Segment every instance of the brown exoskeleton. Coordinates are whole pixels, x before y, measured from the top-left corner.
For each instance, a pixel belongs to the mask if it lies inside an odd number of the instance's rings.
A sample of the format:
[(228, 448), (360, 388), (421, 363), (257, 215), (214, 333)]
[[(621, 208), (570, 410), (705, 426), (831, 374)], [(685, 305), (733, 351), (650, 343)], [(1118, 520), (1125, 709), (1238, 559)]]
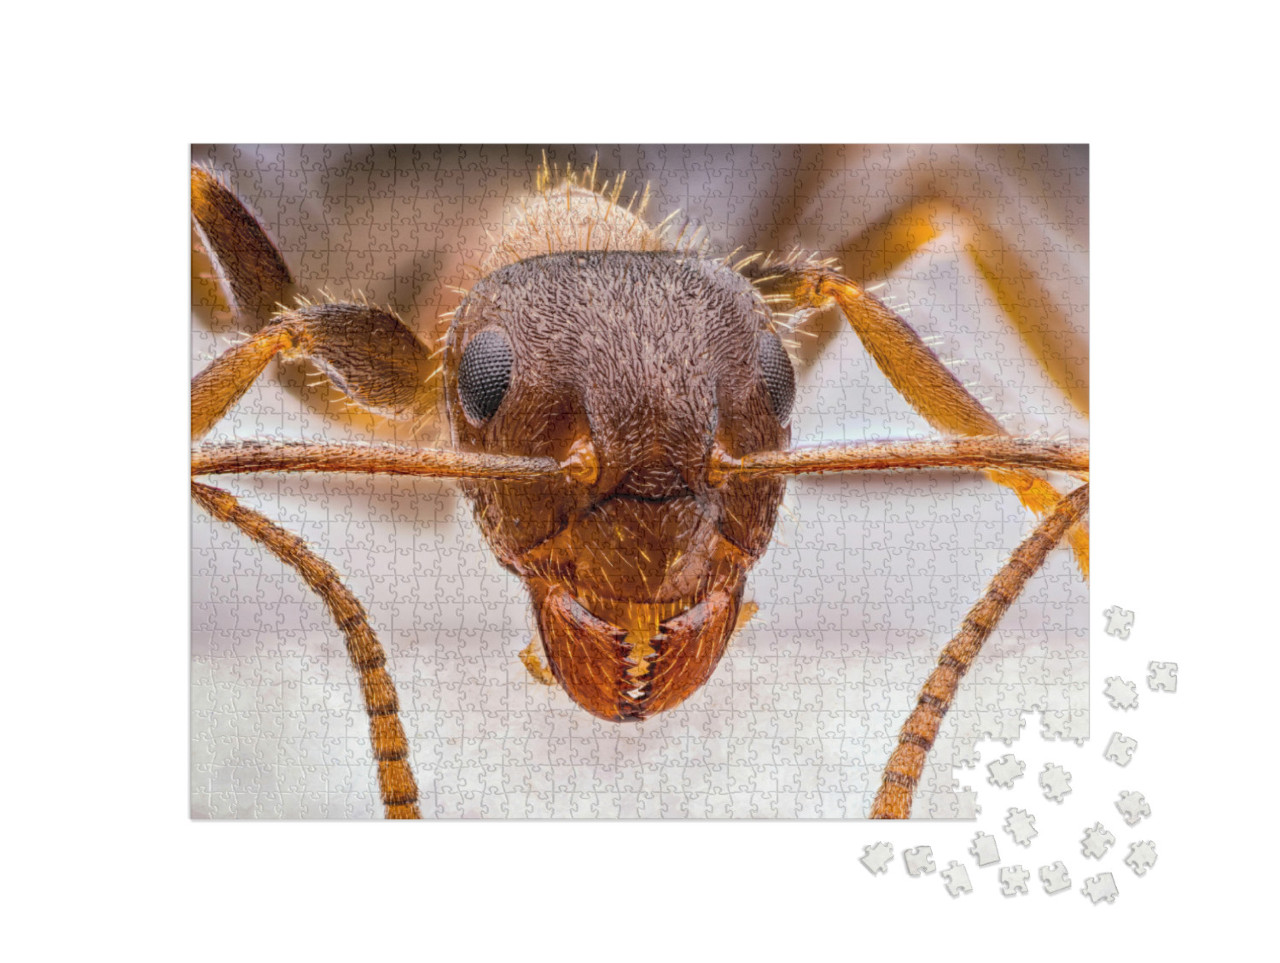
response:
[[(611, 195), (602, 198), (581, 184), (547, 183), (486, 258), (483, 274), (454, 313), (443, 378), (456, 447), (450, 452), (357, 449), (346, 446), (206, 448), (197, 454), (197, 471), (378, 471), (459, 476), (477, 504), (477, 516), (500, 561), (526, 579), (550, 669), (575, 700), (602, 719), (638, 719), (673, 707), (691, 695), (712, 671), (737, 623), (745, 575), (768, 543), (782, 489), (779, 474), (860, 468), (947, 466), (992, 468), (1051, 520), (979, 606), (947, 657), (893, 762), (875, 814), (905, 816), (914, 779), (955, 681), (1033, 564), (1082, 510), (1083, 492), (1056, 509), (1056, 493), (1025, 469), (1047, 468), (1083, 474), (1088, 461), (1078, 447), (991, 441), (1002, 429), (892, 313), (820, 261), (733, 257), (722, 262), (647, 226)], [(276, 352), (311, 357), (354, 400), (383, 414), (414, 421), (434, 406), (432, 351), (393, 316), (361, 304), (321, 304), (288, 311), (198, 376), (193, 386), (193, 434), (203, 434)], [(944, 433), (988, 439), (965, 444), (848, 446), (789, 453), (790, 364), (772, 310), (802, 311), (840, 305), (896, 387)], [(363, 611), (304, 547), (204, 485), (197, 500), (298, 566), (339, 618), (373, 706), (373, 736), (390, 815), (412, 813), (406, 742), (390, 709), (394, 695)], [(212, 181), (197, 174), (197, 222), (208, 207), (233, 227), (221, 252), (214, 220), (203, 225), (239, 303), (257, 311), (282, 295), (288, 270)]]

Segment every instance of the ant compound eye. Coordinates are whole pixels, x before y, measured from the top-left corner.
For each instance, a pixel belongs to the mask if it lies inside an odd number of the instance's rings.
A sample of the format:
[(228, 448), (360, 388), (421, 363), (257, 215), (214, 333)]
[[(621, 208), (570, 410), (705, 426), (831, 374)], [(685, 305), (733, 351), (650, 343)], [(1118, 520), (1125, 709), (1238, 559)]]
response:
[(760, 332), (758, 339), (758, 355), (760, 368), (768, 393), (772, 409), (781, 424), (785, 424), (789, 418), (795, 395), (795, 376), (789, 357), (776, 333), (770, 330)]
[(496, 412), (509, 388), (513, 358), (513, 351), (509, 340), (502, 330), (493, 328), (478, 333), (467, 345), (463, 352), (457, 375), (458, 391), (462, 407), (468, 419), (478, 424), (488, 420)]

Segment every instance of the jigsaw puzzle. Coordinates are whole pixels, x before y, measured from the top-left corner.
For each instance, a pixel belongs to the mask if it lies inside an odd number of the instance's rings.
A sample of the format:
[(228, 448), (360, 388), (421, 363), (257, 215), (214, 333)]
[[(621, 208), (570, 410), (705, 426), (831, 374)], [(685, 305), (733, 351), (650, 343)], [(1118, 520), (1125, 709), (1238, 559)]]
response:
[(1046, 763), (1039, 777), (1039, 783), (1046, 798), (1058, 802), (1062, 802), (1066, 795), (1072, 791), (1070, 786), (1071, 776), (1062, 766), (1055, 763)]
[(1118, 892), (1112, 873), (1107, 872), (1087, 879), (1081, 891), (1095, 904), (1105, 900), (1109, 903), (1114, 903)]
[[(291, 567), (236, 530), (231, 503), (209, 495), (192, 514), (191, 812), (198, 817), (368, 818), (385, 814), (379, 778), (416, 779), (417, 805), (424, 817), (866, 817), (897, 739), (945, 645), (1036, 520), (1009, 491), (970, 471), (790, 475), (768, 550), (750, 572), (718, 666), (679, 706), (637, 722), (607, 722), (574, 703), (544, 648), (528, 588), (496, 559), (454, 480), (354, 473), (226, 474), (200, 477), (313, 549), (351, 590), (344, 630)], [(757, 251), (819, 250), (899, 312), (1012, 436), (1045, 440), (1087, 440), (1088, 151), (1077, 148), (588, 147), (547, 149), (556, 178), (593, 166), (597, 186), (623, 184), (614, 205), (639, 210), (648, 184), (647, 221), (664, 225), (671, 244), (738, 262)], [(278, 247), (283, 272), (221, 282), (200, 238), (193, 254), (193, 374), (267, 327), (276, 304), (302, 294), (323, 314), (326, 300), (386, 306), (434, 352), (440, 316), (455, 310), (484, 267), (491, 237), (520, 231), (543, 159), (542, 147), (194, 147), (192, 160), (240, 197)], [(1088, 735), (1088, 591), (1069, 548), (1057, 547), (999, 624), (964, 679), (924, 764), (913, 815), (970, 818), (980, 807), (953, 772), (981, 737), (1013, 738), (1037, 710), (1063, 739)], [(304, 361), (296, 344), (275, 361), (265, 354), (252, 382), (199, 443), (312, 441), (435, 448), (453, 444), (445, 421), (393, 392), (362, 408), (341, 345)], [(795, 379), (790, 445), (939, 437), (882, 375), (837, 309), (781, 320)], [(386, 656), (350, 659), (343, 630), (357, 632), (356, 603)], [(384, 699), (373, 718), (381, 766), (371, 740), (367, 698)], [(989, 273), (974, 257), (1017, 268)], [(1028, 346), (1019, 329), (1045, 340)]]
[(1039, 869), (1039, 876), (1045, 892), (1050, 895), (1065, 891), (1070, 888), (1071, 883), (1069, 875), (1065, 866), (1060, 860)]
[(864, 847), (864, 854), (860, 861), (868, 871), (874, 874), (887, 873), (889, 863), (893, 860), (893, 846), (886, 842), (878, 842), (872, 845)]
[(1126, 822), (1130, 826), (1135, 826), (1142, 818), (1151, 816), (1151, 809), (1142, 793), (1131, 791), (1122, 791), (1116, 803), (1116, 807), (1124, 817)]
[(1107, 634), (1127, 641), (1134, 622), (1134, 612), (1113, 606), (1104, 611), (1104, 617), (1108, 620), (1105, 630)]
[(1026, 767), (1024, 763), (1018, 760), (1011, 754), (1006, 754), (988, 765), (989, 776), (988, 780), (991, 784), (1005, 788), (1011, 788), (1015, 781), (1023, 775)]
[(1085, 856), (1096, 859), (1101, 859), (1115, 842), (1117, 838), (1100, 823), (1095, 823), (1093, 827), (1087, 828), (1082, 841), (1082, 851)]
[(932, 848), (928, 846), (912, 847), (904, 851), (904, 860), (908, 875), (914, 877), (926, 874), (933, 874), (937, 869), (932, 857)]
[(1004, 823), (1004, 828), (1019, 846), (1029, 847), (1032, 839), (1039, 834), (1035, 827), (1035, 817), (1024, 810), (1011, 808)]
[(1134, 753), (1138, 746), (1137, 741), (1118, 732), (1114, 732), (1104, 750), (1104, 757), (1120, 766), (1127, 766), (1132, 760)]
[(1153, 662), (1149, 663), (1148, 687), (1153, 691), (1164, 691), (1172, 693), (1177, 692), (1177, 677), (1178, 667), (1176, 663), (1166, 662)]
[(987, 833), (978, 833), (974, 838), (969, 851), (976, 861), (978, 866), (982, 867), (999, 862), (1000, 858), (996, 838)]
[(1030, 876), (1030, 872), (1019, 865), (1008, 867), (1002, 867), (999, 871), (999, 878), (1003, 895), (1009, 897), (1020, 894), (1025, 896), (1029, 891), (1027, 882)]
[(1157, 857), (1155, 846), (1151, 841), (1138, 841), (1131, 844), (1124, 861), (1133, 871), (1137, 876), (1143, 876), (1155, 864)]
[(941, 875), (946, 879), (945, 888), (952, 897), (957, 897), (963, 893), (973, 893), (973, 888), (966, 867), (955, 861), (951, 861), (946, 869), (942, 870)]
[(1113, 707), (1125, 710), (1136, 708), (1138, 704), (1137, 688), (1134, 683), (1124, 680), (1117, 676), (1107, 677), (1104, 693)]

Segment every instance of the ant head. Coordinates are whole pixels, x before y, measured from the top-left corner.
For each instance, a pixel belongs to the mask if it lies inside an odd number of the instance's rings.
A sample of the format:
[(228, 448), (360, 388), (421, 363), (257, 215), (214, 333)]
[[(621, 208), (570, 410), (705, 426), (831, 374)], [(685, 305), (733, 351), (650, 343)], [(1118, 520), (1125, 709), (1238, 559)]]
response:
[[(788, 447), (795, 376), (766, 306), (749, 281), (720, 263), (672, 252), (566, 252), (533, 258), (501, 268), (477, 284), (457, 310), (445, 350), (445, 391), (455, 446), (462, 450), (550, 457), (569, 467), (563, 475), (529, 482), (464, 481), (485, 536), (501, 562), (526, 579), (553, 669), (575, 700), (605, 718), (641, 717), (678, 703), (711, 672), (733, 627), (746, 572), (767, 547), (784, 487), (778, 478), (709, 480), (710, 457), (717, 448), (733, 456)], [(593, 638), (609, 651), (625, 651), (609, 680), (571, 678), (573, 660), (558, 654), (583, 644)], [(702, 653), (696, 665), (669, 658), (661, 670), (636, 669), (677, 638), (688, 640), (687, 651)]]

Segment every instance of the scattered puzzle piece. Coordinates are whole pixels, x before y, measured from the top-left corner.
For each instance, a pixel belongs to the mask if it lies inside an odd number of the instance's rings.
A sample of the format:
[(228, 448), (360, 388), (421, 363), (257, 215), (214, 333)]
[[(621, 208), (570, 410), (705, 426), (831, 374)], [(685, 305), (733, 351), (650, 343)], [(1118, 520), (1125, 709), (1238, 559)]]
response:
[(1061, 861), (1057, 861), (1052, 864), (1039, 868), (1039, 877), (1046, 893), (1052, 895), (1070, 888), (1071, 882), (1065, 866)]
[(1109, 635), (1127, 640), (1134, 621), (1134, 612), (1113, 606), (1104, 611), (1103, 615), (1108, 621), (1105, 631)]
[(1104, 752), (1104, 758), (1121, 766), (1127, 766), (1132, 759), (1133, 754), (1138, 746), (1137, 741), (1118, 732), (1114, 732)]
[(1003, 867), (998, 871), (1003, 895), (1009, 897), (1019, 893), (1024, 895), (1028, 893), (1027, 881), (1031, 873), (1019, 865), (1008, 867)]
[(923, 874), (933, 874), (936, 870), (936, 866), (933, 860), (931, 846), (918, 846), (904, 851), (904, 860), (908, 875), (914, 878)]
[(1006, 788), (1010, 788), (1016, 780), (1024, 774), (1026, 766), (1024, 762), (1018, 760), (1011, 754), (1006, 754), (988, 765), (989, 776), (988, 780), (990, 784)]
[(1114, 902), (1118, 892), (1113, 875), (1108, 872), (1087, 879), (1085, 884), (1082, 888), (1081, 892), (1090, 898), (1094, 905), (1102, 901)]
[(995, 837), (985, 833), (979, 832), (975, 836), (969, 851), (980, 867), (999, 862), (999, 855)]
[(1177, 691), (1177, 678), (1178, 664), (1170, 662), (1153, 662), (1149, 663), (1148, 687), (1153, 691), (1166, 691), (1172, 693)]
[(1064, 797), (1072, 791), (1070, 786), (1071, 774), (1058, 764), (1047, 762), (1039, 777), (1039, 783), (1046, 798), (1062, 803)]
[(893, 846), (887, 842), (878, 842), (873, 845), (864, 847), (864, 856), (859, 860), (873, 875), (879, 873), (887, 873), (888, 865), (893, 855)]
[(972, 893), (973, 889), (968, 876), (967, 869), (956, 861), (951, 861), (947, 869), (943, 870), (941, 875), (947, 879), (946, 889), (952, 897), (957, 897), (962, 893)]
[(1113, 707), (1125, 710), (1138, 707), (1138, 697), (1136, 685), (1117, 676), (1107, 677), (1104, 693)]
[(1093, 827), (1085, 830), (1085, 835), (1082, 840), (1082, 849), (1085, 856), (1097, 859), (1101, 859), (1116, 840), (1115, 836), (1103, 827), (1101, 823), (1095, 823)]
[(1122, 791), (1115, 807), (1122, 813), (1128, 826), (1134, 826), (1145, 816), (1149, 817), (1152, 812), (1142, 793), (1134, 791)]
[(1032, 838), (1038, 835), (1035, 825), (1035, 818), (1024, 810), (1010, 808), (1004, 824), (1005, 831), (1011, 835), (1016, 843), (1024, 847), (1029, 846)]
[(1129, 852), (1123, 861), (1139, 876), (1143, 876), (1150, 867), (1156, 862), (1157, 856), (1154, 843), (1150, 841), (1140, 841), (1131, 843)]

